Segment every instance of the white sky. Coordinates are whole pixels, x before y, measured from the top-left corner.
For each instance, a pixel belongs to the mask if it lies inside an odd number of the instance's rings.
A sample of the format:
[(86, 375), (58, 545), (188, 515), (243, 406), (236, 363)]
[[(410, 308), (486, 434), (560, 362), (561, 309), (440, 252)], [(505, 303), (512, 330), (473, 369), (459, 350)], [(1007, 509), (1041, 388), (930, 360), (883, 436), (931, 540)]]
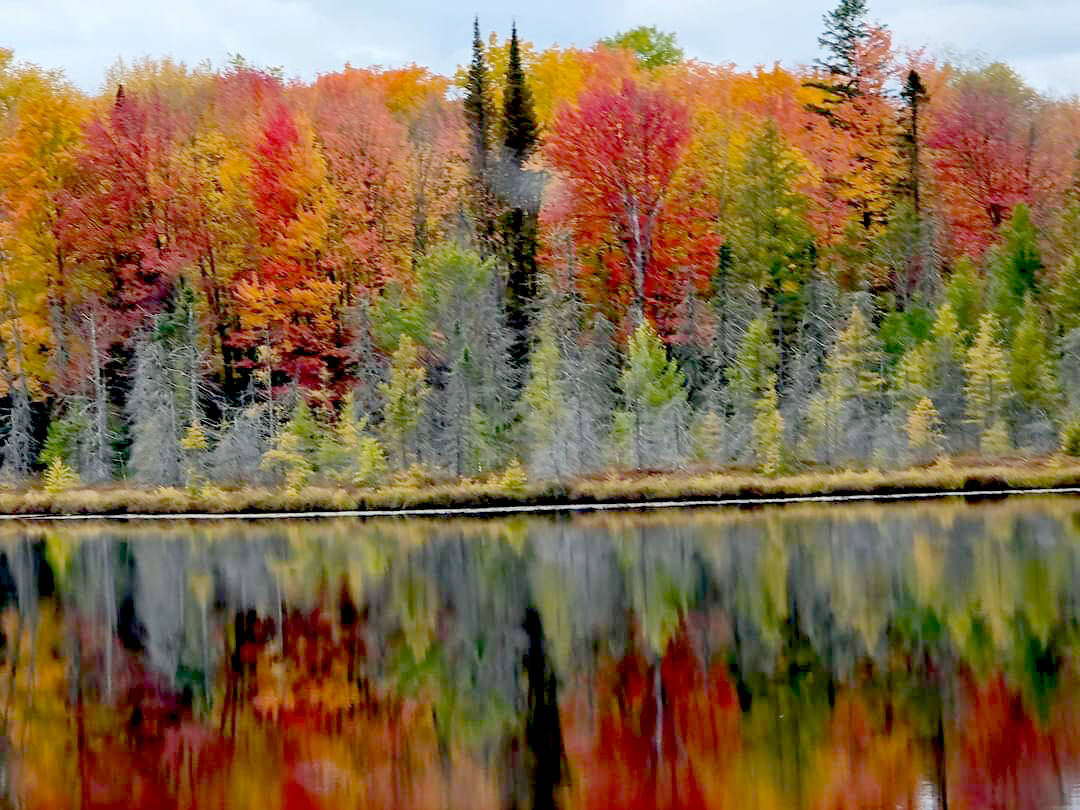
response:
[[(778, 61), (791, 66), (810, 62), (816, 55), (822, 15), (836, 0), (559, 0), (474, 0), (471, 5), (435, 0), (101, 0), (0, 0), (0, 46), (14, 48), (17, 58), (53, 68), (63, 68), (73, 81), (87, 90), (97, 90), (108, 67), (121, 57), (128, 61), (144, 56), (169, 56), (192, 65), (205, 60), (221, 65), (229, 53), (240, 53), (253, 65), (281, 66), (287, 75), (307, 78), (345, 65), (398, 65), (415, 62), (446, 74), (467, 59), (473, 14), (479, 14), (482, 30), (508, 32), (514, 17), (522, 36), (541, 47), (553, 44), (587, 46), (600, 37), (646, 23), (674, 32), (688, 55), (714, 62), (733, 62), (743, 68)], [(1037, 89), (1062, 95), (1080, 92), (1080, 0), (871, 0), (871, 17), (890, 26), (899, 47), (926, 47), (931, 54), (950, 53), (1008, 61)]]

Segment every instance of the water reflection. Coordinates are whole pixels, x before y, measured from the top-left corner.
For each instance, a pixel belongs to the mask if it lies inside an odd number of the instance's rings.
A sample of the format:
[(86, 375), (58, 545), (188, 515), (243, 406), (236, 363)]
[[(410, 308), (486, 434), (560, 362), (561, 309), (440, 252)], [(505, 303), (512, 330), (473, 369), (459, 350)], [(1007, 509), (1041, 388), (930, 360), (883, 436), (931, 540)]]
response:
[(1080, 587), (1080, 501), (1061, 498), (977, 504), (866, 506), (452, 522), (322, 522), (235, 524), (10, 526), (0, 539), (0, 806), (44, 808), (704, 808), (1039, 808), (1080, 806)]

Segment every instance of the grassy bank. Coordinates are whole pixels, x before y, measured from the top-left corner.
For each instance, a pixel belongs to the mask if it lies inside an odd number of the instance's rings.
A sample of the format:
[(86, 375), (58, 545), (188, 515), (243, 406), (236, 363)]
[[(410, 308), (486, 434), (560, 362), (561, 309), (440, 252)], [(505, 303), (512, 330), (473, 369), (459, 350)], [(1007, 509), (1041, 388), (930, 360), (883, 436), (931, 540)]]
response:
[(212, 486), (186, 489), (113, 486), (49, 492), (38, 488), (0, 490), (0, 514), (19, 515), (52, 514), (119, 514), (246, 513), (408, 509), (702, 500), (739, 498), (749, 500), (793, 496), (872, 494), (893, 495), (962, 490), (1017, 490), (1080, 486), (1080, 462), (1049, 459), (986, 465), (943, 465), (899, 471), (811, 472), (770, 477), (737, 471), (676, 474), (625, 474), (560, 482), (531, 483), (526, 481), (411, 481), (375, 488), (309, 487), (297, 492), (266, 488), (229, 489)]

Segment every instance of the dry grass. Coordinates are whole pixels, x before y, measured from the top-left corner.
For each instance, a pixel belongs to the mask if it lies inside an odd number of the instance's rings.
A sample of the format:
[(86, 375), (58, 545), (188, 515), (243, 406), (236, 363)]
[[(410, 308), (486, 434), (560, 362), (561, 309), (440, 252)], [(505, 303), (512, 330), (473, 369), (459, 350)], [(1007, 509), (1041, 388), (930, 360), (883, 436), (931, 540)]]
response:
[(787, 496), (867, 494), (912, 494), (947, 490), (1030, 489), (1080, 486), (1080, 463), (1055, 458), (986, 465), (941, 465), (897, 471), (829, 472), (821, 471), (771, 477), (736, 471), (705, 472), (692, 474), (628, 474), (555, 483), (526, 483), (497, 480), (425, 481), (403, 479), (376, 489), (309, 487), (297, 492), (265, 488), (224, 489), (213, 485), (194, 490), (114, 486), (72, 489), (51, 494), (39, 488), (0, 491), (0, 514), (119, 514), (248, 513), (407, 509), (572, 503), (679, 501), (740, 498), (749, 500)]

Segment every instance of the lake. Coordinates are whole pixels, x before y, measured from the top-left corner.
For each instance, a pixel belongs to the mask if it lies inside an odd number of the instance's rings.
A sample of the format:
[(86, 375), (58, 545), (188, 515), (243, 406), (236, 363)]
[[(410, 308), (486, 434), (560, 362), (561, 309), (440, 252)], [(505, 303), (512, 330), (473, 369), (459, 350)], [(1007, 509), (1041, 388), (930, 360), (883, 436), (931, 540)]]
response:
[(1016, 497), (999, 501), (829, 505), (468, 519), (10, 523), (0, 527), (0, 807), (53, 808), (1005, 808), (1080, 808), (1080, 498)]

